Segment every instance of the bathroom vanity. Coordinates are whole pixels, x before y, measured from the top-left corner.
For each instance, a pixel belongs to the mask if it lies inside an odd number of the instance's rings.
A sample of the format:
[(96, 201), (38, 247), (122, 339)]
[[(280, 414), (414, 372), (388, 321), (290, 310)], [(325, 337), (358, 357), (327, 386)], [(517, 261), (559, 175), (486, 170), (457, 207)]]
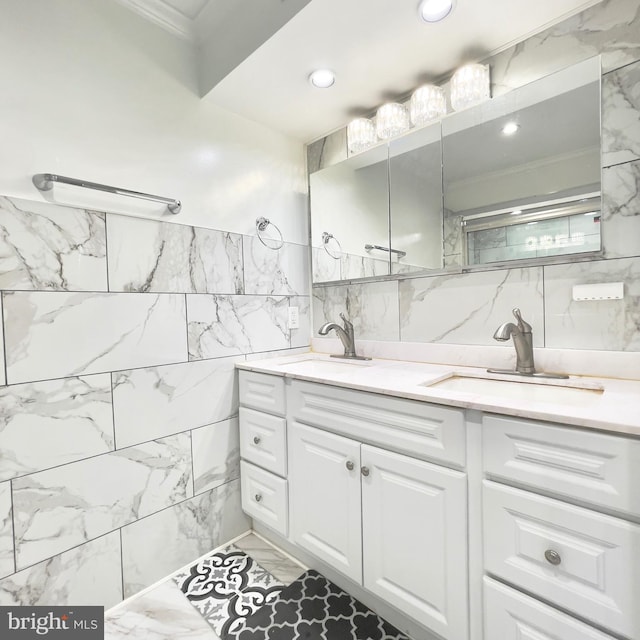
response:
[(311, 353), (293, 357), (239, 363), (242, 505), (262, 533), (322, 571), (334, 571), (344, 588), (418, 639), (477, 640), (514, 639), (597, 640), (640, 637), (640, 508), (640, 428), (640, 382), (571, 377), (568, 381), (517, 382), (476, 369), (383, 360), (353, 363)]

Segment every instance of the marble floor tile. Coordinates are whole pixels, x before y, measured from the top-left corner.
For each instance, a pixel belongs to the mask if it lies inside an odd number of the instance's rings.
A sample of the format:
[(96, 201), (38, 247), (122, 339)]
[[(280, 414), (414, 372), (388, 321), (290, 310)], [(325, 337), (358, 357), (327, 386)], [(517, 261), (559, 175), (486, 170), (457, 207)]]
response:
[(201, 615), (194, 609), (173, 581), (167, 580), (148, 592), (127, 602), (126, 604), (105, 613), (105, 640), (173, 640), (177, 639), (192, 640), (220, 640)]
[(14, 542), (12, 518), (11, 487), (10, 482), (2, 482), (0, 485), (0, 578), (9, 575), (15, 571), (14, 558)]
[(217, 487), (239, 477), (240, 473), (240, 454), (238, 417), (230, 419), (193, 430), (191, 435), (192, 441), (194, 484), (194, 493), (199, 494)]
[(234, 546), (243, 551), (253, 558), (256, 562), (284, 584), (287, 585), (294, 581), (305, 571), (304, 567), (291, 559), (274, 546), (252, 533), (235, 542)]
[(85, 376), (0, 387), (0, 481), (27, 474), (108, 452), (114, 449), (113, 420), (111, 398), (111, 378), (108, 373)]

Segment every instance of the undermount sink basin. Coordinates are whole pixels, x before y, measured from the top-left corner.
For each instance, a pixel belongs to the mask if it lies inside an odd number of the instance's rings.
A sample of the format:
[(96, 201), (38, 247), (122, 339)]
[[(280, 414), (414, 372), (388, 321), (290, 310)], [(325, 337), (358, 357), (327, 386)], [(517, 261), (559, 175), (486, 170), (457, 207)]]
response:
[(582, 383), (571, 380), (559, 382), (524, 377), (516, 379), (504, 379), (490, 378), (454, 374), (438, 381), (424, 383), (424, 385), (434, 389), (505, 399), (563, 404), (580, 405), (598, 400), (604, 391), (601, 386), (591, 383)]
[(337, 373), (353, 371), (363, 367), (367, 367), (372, 365), (372, 361), (365, 360), (331, 359), (332, 360), (310, 358), (281, 364), (280, 367), (291, 373), (315, 375), (321, 375), (324, 373)]

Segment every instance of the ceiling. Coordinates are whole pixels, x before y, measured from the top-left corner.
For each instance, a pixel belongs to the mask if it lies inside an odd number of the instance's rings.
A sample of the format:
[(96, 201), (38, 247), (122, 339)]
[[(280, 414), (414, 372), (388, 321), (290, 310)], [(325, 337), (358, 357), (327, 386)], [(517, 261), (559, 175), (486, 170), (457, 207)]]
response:
[[(457, 0), (449, 17), (437, 24), (423, 23), (417, 15), (418, 0), (117, 0), (179, 36), (192, 41), (199, 51), (201, 93), (204, 99), (305, 142), (309, 142), (345, 125), (352, 117), (368, 114), (383, 102), (405, 95), (419, 84), (441, 78), (465, 63), (484, 59), (601, 0)], [(308, 81), (308, 74), (316, 68), (331, 68), (336, 74), (336, 83), (330, 89), (314, 89)]]

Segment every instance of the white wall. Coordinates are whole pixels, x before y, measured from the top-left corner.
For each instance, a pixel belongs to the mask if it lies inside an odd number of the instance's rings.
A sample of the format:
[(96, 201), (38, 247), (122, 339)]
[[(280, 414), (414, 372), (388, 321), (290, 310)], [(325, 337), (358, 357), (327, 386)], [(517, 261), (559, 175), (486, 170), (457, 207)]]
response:
[(211, 104), (206, 104), (198, 98), (194, 48), (111, 0), (0, 0), (0, 194), (39, 200), (46, 199), (30, 183), (33, 173), (50, 172), (181, 199), (184, 209), (174, 220), (160, 205), (63, 186), (54, 186), (54, 202), (249, 234), (254, 233), (256, 215), (264, 215), (278, 224), (288, 242), (307, 243), (307, 223), (303, 149), (300, 143)]

